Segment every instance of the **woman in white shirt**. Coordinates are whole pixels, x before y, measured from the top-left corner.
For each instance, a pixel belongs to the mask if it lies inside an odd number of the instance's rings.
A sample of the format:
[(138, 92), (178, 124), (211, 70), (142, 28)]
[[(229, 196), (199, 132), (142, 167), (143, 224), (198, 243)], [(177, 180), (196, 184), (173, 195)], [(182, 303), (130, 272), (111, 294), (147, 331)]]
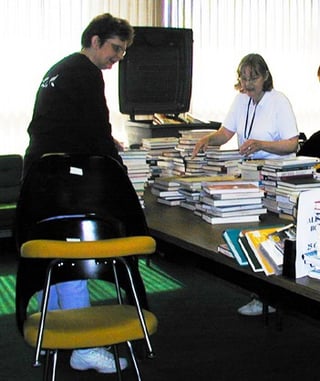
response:
[[(201, 148), (205, 151), (208, 145), (222, 146), (237, 133), (239, 152), (246, 157), (253, 159), (278, 158), (295, 153), (298, 147), (298, 139), (299, 135), (295, 116), (288, 98), (279, 91), (274, 90), (272, 76), (264, 59), (258, 54), (249, 54), (242, 59), (237, 69), (238, 81), (234, 87), (240, 92), (235, 98), (227, 115), (219, 130), (211, 133), (200, 139), (195, 145), (192, 156), (194, 158)], [(254, 297), (249, 303), (239, 308), (238, 312), (243, 315), (252, 316), (261, 315), (263, 310), (262, 303)], [(268, 312), (273, 312), (276, 310), (269, 305)]]
[(205, 149), (209, 144), (219, 146), (224, 144), (237, 134), (240, 153), (255, 159), (274, 158), (296, 152), (298, 145), (298, 132), (296, 119), (289, 101), (285, 95), (273, 89), (273, 79), (267, 65), (262, 56), (255, 54), (249, 54), (242, 59), (237, 69), (238, 81), (235, 86), (240, 92), (235, 98), (227, 115), (220, 129), (211, 133), (199, 140), (195, 146), (193, 153), (193, 157), (198, 153), (200, 149)]

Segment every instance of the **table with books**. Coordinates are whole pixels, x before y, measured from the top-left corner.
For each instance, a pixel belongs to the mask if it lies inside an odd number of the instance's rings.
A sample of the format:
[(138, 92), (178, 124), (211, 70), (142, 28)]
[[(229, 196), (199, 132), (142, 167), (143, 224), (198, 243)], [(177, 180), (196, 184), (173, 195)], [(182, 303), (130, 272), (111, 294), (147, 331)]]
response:
[(179, 207), (169, 207), (157, 202), (157, 197), (148, 188), (145, 193), (145, 213), (151, 234), (158, 242), (160, 246), (164, 244), (168, 249), (168, 255), (176, 249), (183, 255), (199, 255), (209, 270), (215, 275), (260, 296), (265, 302), (284, 310), (292, 310), (320, 319), (320, 281), (306, 276), (296, 279), (291, 279), (280, 274), (267, 275), (264, 271), (253, 271), (250, 264), (242, 264), (238, 261), (225, 255), (218, 251), (218, 247), (225, 242), (223, 234), (228, 228), (244, 230), (250, 226), (250, 230), (273, 226), (284, 226), (288, 224), (287, 220), (281, 220), (277, 214), (269, 212), (260, 216), (260, 222), (224, 224), (209, 224), (185, 208)]

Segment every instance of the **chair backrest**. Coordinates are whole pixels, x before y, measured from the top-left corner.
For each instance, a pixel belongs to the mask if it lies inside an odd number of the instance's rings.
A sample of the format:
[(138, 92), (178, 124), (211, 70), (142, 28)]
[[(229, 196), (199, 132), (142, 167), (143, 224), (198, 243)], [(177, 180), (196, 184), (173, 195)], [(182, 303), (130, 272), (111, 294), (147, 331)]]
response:
[(17, 154), (10, 154), (8, 155), (0, 155), (0, 238), (12, 236), (12, 232), (14, 227), (16, 204), (17, 203), (20, 190), (22, 172), (23, 160), (22, 156)]
[[(121, 233), (127, 236), (148, 234), (148, 230), (143, 211), (133, 186), (123, 167), (113, 158), (106, 156), (72, 155), (66, 154), (51, 154), (44, 156), (32, 166), (23, 182), (17, 209), (17, 230), (16, 234), (18, 247), (27, 240), (35, 238), (51, 238), (49, 232), (43, 235), (44, 231), (40, 226), (42, 221), (49, 221), (60, 216), (94, 215), (102, 220), (113, 219), (121, 221), (125, 230)], [(54, 230), (55, 238), (59, 238)], [(60, 240), (66, 238), (62, 236)]]

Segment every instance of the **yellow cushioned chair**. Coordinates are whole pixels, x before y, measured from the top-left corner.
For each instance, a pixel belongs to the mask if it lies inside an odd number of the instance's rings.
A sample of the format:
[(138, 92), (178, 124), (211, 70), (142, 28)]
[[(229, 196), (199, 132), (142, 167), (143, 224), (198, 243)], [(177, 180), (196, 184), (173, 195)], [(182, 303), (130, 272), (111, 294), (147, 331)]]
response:
[[(108, 346), (114, 346), (114, 350), (119, 380), (121, 380), (118, 352), (115, 345), (127, 342), (130, 355), (137, 374), (137, 379), (141, 381), (141, 376), (135, 356), (130, 342), (134, 340), (146, 339), (148, 357), (154, 357), (149, 336), (157, 331), (157, 319), (154, 314), (140, 307), (130, 268), (127, 264), (126, 257), (136, 255), (146, 255), (154, 253), (156, 245), (154, 239), (148, 236), (131, 236), (133, 237), (116, 238), (97, 241), (89, 241), (73, 242), (43, 239), (27, 241), (21, 246), (21, 257), (26, 260), (49, 259), (41, 312), (34, 313), (26, 317), (23, 327), (24, 340), (36, 349), (34, 366), (40, 366), (39, 358), (41, 349), (48, 351), (45, 379), (55, 379), (58, 350)], [(106, 262), (111, 262), (114, 274), (118, 300), (118, 304), (98, 305), (80, 309), (47, 311), (51, 280), (56, 281), (66, 280), (66, 270), (61, 275), (59, 268), (71, 263), (71, 267), (76, 267), (78, 261), (86, 260), (95, 258), (95, 263), (91, 265), (89, 270), (99, 278), (103, 278), (103, 271), (99, 270), (99, 260), (103, 268)], [(117, 265), (120, 261), (126, 268), (135, 300), (135, 305), (124, 304), (119, 284), (117, 280)], [(84, 274), (84, 278), (89, 277), (88, 270)], [(49, 361), (53, 363), (49, 368)], [(92, 266), (97, 269), (92, 271)]]

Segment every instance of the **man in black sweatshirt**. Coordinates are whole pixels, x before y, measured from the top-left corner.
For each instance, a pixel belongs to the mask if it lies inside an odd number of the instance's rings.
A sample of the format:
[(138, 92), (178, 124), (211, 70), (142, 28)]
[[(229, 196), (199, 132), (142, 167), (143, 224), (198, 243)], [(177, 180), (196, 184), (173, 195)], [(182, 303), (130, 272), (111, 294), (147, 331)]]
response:
[[(44, 76), (37, 93), (32, 119), (28, 129), (30, 140), (29, 145), (26, 150), (24, 161), (24, 178), (28, 173), (31, 165), (45, 153), (56, 153), (102, 155), (111, 156), (123, 165), (117, 149), (117, 144), (112, 135), (109, 113), (105, 96), (105, 87), (102, 70), (111, 68), (124, 57), (127, 47), (133, 43), (134, 31), (130, 24), (125, 20), (116, 18), (109, 14), (103, 14), (93, 19), (84, 31), (81, 40), (82, 50), (64, 58), (53, 66)], [(66, 309), (87, 307), (91, 304), (86, 280), (75, 281), (60, 283), (51, 287), (49, 309)], [(70, 360), (71, 367), (78, 370), (94, 369), (101, 373), (116, 373), (116, 368), (113, 355), (105, 347), (73, 350)], [(122, 369), (128, 366), (126, 358), (120, 358), (120, 365)], [(42, 292), (37, 297), (41, 299)]]

